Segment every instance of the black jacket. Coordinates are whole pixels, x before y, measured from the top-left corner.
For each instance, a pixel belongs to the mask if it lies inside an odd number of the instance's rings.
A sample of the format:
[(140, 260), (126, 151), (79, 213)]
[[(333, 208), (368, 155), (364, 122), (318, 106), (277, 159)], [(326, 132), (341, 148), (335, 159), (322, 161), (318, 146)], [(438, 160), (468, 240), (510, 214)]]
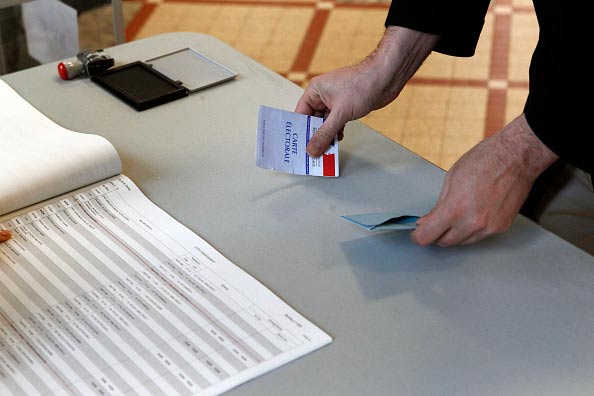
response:
[[(539, 27), (539, 39), (530, 64), (529, 94), (524, 109), (527, 121), (536, 134), (547, 146), (564, 160), (590, 173), (594, 170), (594, 155), (590, 143), (593, 127), (589, 122), (589, 113), (594, 113), (592, 84), (588, 79), (594, 68), (587, 67), (586, 54), (592, 46), (594, 34), (586, 28), (594, 22), (585, 20), (590, 14), (585, 3), (560, 0), (533, 0)], [(385, 22), (386, 26), (395, 25), (442, 36), (434, 50), (452, 56), (473, 56), (482, 28), (490, 0), (393, 0)]]

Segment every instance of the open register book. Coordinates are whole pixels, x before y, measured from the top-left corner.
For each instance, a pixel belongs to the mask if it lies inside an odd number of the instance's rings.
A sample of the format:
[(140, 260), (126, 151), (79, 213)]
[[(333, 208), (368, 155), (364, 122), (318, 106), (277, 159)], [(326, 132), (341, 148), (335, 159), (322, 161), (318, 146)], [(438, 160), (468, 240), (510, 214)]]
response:
[(0, 143), (3, 159), (0, 187), (0, 227), (12, 230), (14, 238), (0, 245), (0, 395), (217, 395), (331, 342), (330, 337), (199, 237), (149, 201), (129, 178), (121, 174), (121, 162), (114, 147), (102, 137), (70, 131), (57, 125), (34, 108), (5, 83), (0, 80)]

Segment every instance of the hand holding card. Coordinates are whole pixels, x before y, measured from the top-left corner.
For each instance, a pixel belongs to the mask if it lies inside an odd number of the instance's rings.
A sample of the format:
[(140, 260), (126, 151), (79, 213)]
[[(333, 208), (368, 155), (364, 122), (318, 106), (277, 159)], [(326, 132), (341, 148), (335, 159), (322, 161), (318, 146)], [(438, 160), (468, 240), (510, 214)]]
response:
[(338, 146), (338, 141), (336, 137), (328, 150), (321, 156), (317, 158), (310, 157), (306, 152), (306, 147), (310, 139), (317, 131), (325, 119), (265, 106), (260, 106), (259, 110), (256, 153), (256, 164), (260, 167), (282, 172), (303, 175), (334, 177), (339, 177)]

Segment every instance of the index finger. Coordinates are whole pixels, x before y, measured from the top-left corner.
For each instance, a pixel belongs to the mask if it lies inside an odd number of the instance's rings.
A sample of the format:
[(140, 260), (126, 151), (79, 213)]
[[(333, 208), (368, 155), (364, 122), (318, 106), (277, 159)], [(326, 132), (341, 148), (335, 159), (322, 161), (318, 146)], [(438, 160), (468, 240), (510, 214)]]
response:
[(295, 112), (308, 115), (314, 115), (315, 111), (315, 110), (312, 103), (312, 99), (310, 95), (309, 90), (306, 90), (301, 97), (298, 102), (295, 108)]

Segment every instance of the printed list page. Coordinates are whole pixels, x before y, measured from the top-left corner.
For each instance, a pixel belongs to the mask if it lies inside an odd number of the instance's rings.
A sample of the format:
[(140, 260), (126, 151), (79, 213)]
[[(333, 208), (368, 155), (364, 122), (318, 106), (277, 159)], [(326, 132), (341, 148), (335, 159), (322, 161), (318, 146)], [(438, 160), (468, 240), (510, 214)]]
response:
[(305, 318), (195, 234), (150, 202), (127, 177), (121, 175), (0, 219), (0, 226), (13, 230), (13, 238), (0, 246), (0, 395), (217, 395), (331, 342), (331, 337)]

